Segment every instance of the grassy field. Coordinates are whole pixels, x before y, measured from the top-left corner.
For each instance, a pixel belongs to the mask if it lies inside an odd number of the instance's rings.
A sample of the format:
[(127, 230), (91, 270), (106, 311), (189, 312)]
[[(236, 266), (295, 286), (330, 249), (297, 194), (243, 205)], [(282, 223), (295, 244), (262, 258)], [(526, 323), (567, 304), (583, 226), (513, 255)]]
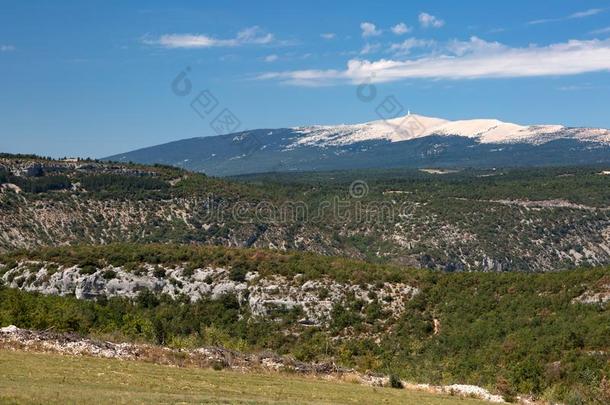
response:
[(420, 404), (441, 405), (455, 403), (466, 404), (483, 404), (483, 401), (386, 388), (373, 388), (350, 383), (328, 382), (314, 379), (274, 374), (242, 374), (237, 372), (163, 366), (140, 362), (0, 350), (0, 403), (232, 403), (255, 404), (267, 403), (282, 404)]

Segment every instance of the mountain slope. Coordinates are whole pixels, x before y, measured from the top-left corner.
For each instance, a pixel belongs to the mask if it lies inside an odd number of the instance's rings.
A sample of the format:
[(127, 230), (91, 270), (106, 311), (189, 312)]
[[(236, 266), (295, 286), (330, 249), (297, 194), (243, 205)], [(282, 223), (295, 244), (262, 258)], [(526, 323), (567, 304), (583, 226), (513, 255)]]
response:
[[(553, 271), (581, 266), (610, 264), (610, 179), (608, 167), (577, 169), (472, 170), (442, 175), (412, 170), (364, 171), (253, 175), (231, 181), (166, 167), (152, 167), (84, 161), (72, 162), (0, 157), (0, 251), (51, 245), (126, 242), (171, 242), (293, 250), (390, 262), (449, 271), (470, 270), (497, 271)], [(355, 195), (352, 185), (356, 180), (365, 186), (364, 194)]]
[(489, 119), (449, 121), (442, 119), (410, 114), (396, 119), (374, 121), (362, 124), (250, 130), (238, 133), (218, 136), (186, 139), (108, 157), (106, 160), (151, 164), (158, 163), (172, 165), (219, 176), (279, 171), (301, 171), (363, 168), (422, 167), (494, 167), (560, 165), (573, 165), (610, 162), (610, 131), (605, 129), (585, 128), (570, 128), (559, 125), (539, 125), (525, 126)]
[[(209, 365), (244, 370), (261, 365), (290, 374), (308, 370), (336, 371), (351, 367), (361, 373), (392, 374), (408, 381), (436, 384), (474, 384), (510, 398), (523, 393), (554, 403), (607, 404), (610, 400), (607, 383), (610, 372), (609, 335), (610, 315), (610, 268), (588, 269), (547, 274), (527, 274), (439, 273), (301, 253), (245, 249), (210, 248), (179, 245), (127, 245), (63, 247), (0, 255), (0, 277), (7, 287), (0, 287), (0, 324), (45, 331), (33, 334), (23, 330), (0, 332), (0, 347), (8, 342), (8, 349), (23, 347), (86, 354), (92, 343), (56, 333), (75, 332), (105, 340), (90, 351), (112, 357), (116, 352), (145, 360), (186, 366)], [(110, 343), (106, 340), (164, 345), (168, 349)], [(14, 382), (1, 376), (7, 373), (7, 366), (0, 367), (0, 391)], [(189, 293), (191, 299), (183, 294), (171, 294), (178, 289)], [(380, 403), (373, 396), (366, 403)]]

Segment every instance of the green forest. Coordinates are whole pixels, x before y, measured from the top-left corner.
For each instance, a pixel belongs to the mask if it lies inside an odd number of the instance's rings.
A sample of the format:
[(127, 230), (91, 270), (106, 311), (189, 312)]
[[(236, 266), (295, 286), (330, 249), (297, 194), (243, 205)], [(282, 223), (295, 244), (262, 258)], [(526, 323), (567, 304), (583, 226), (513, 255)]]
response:
[[(605, 286), (610, 282), (610, 267), (543, 274), (502, 273), (450, 273), (409, 269), (385, 265), (375, 265), (342, 258), (318, 256), (306, 253), (282, 253), (270, 251), (163, 245), (109, 245), (54, 248), (3, 255), (0, 259), (5, 272), (23, 259), (47, 261), (63, 266), (100, 266), (112, 264), (136, 271), (139, 264), (146, 263), (193, 267), (222, 266), (231, 269), (231, 277), (242, 281), (245, 270), (291, 277), (301, 275), (309, 279), (327, 277), (355, 284), (387, 280), (411, 283), (422, 291), (407, 303), (407, 310), (397, 319), (389, 318), (373, 305), (363, 308), (363, 303), (353, 298), (335, 305), (328, 325), (316, 327), (299, 325), (299, 308), (278, 313), (271, 319), (252, 317), (247, 304), (240, 304), (235, 296), (228, 294), (217, 300), (189, 301), (187, 297), (174, 299), (144, 291), (134, 300), (116, 298), (85, 301), (69, 297), (47, 296), (6, 288), (0, 289), (0, 323), (35, 329), (51, 329), (107, 339), (143, 342), (180, 347), (219, 345), (242, 351), (272, 350), (306, 361), (334, 360), (344, 366), (399, 375), (408, 380), (448, 384), (456, 381), (484, 386), (502, 393), (507, 399), (525, 393), (549, 400), (566, 401), (570, 403), (608, 401), (610, 314), (607, 305), (578, 303), (573, 300), (584, 292)], [(440, 323), (440, 334), (434, 331), (434, 319)], [(381, 332), (381, 340), (371, 337)]]

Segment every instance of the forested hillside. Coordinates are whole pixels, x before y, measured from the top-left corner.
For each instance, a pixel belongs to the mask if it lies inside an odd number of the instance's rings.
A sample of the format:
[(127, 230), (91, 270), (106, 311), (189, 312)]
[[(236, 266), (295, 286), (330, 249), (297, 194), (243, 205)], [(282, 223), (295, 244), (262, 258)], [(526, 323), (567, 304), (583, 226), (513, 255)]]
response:
[(169, 167), (116, 164), (87, 161), (54, 161), (33, 157), (5, 156), (0, 161), (0, 249), (29, 248), (42, 245), (125, 242), (170, 242), (307, 251), (328, 255), (343, 255), (378, 262), (391, 262), (416, 267), (453, 271), (470, 270), (497, 271), (549, 271), (610, 263), (610, 176), (605, 168), (582, 168), (513, 170), (417, 171), (409, 170), (274, 174), (226, 179), (218, 179)]
[(0, 160), (0, 283), (0, 323), (25, 328), (69, 332), (118, 341), (144, 342), (179, 348), (217, 345), (242, 352), (269, 350), (307, 362), (329, 362), (415, 381), (442, 384), (464, 383), (483, 386), (510, 399), (522, 394), (569, 403), (608, 401), (608, 351), (610, 334), (607, 303), (610, 298), (610, 177), (605, 167), (522, 170), (386, 170), (314, 173), (270, 174), (220, 179), (169, 167), (68, 160), (57, 161), (31, 156), (3, 156)]
[(610, 268), (597, 268), (545, 274), (502, 273), (450, 273), (372, 264), (353, 260), (302, 253), (282, 253), (265, 250), (165, 245), (113, 245), (54, 248), (0, 255), (0, 279), (7, 288), (0, 288), (0, 324), (25, 328), (71, 332), (118, 341), (146, 342), (180, 348), (219, 346), (244, 352), (271, 350), (305, 362), (324, 361), (347, 367), (396, 375), (406, 380), (436, 384), (473, 384), (483, 386), (509, 399), (520, 393), (551, 401), (607, 403), (610, 399), (608, 382), (610, 337)]

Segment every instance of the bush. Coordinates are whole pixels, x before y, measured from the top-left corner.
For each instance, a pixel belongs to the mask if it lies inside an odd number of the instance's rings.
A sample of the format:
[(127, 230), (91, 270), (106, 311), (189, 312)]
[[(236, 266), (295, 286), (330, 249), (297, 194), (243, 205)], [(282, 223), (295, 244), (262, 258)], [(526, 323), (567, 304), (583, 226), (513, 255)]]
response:
[(166, 276), (166, 270), (160, 267), (156, 267), (153, 272), (153, 276), (157, 278), (165, 278)]
[(56, 273), (59, 269), (59, 266), (55, 264), (50, 264), (46, 266), (47, 275), (51, 276), (52, 275)]
[(229, 278), (232, 280), (236, 282), (245, 282), (246, 280), (247, 269), (243, 267), (239, 266), (234, 266), (230, 271), (230, 273)]
[(117, 276), (117, 272), (113, 270), (106, 270), (102, 275), (103, 278), (107, 280), (115, 279)]
[(97, 269), (95, 266), (88, 264), (80, 268), (79, 273), (79, 274), (84, 275), (90, 275), (94, 274), (97, 270)]
[(191, 264), (185, 267), (182, 273), (183, 277), (190, 279), (194, 274), (196, 268), (198, 268), (195, 265)]
[(0, 276), (4, 275), (4, 274), (18, 266), (18, 264), (16, 261), (12, 260), (7, 262), (6, 262), (4, 267), (0, 268)]
[(216, 371), (220, 371), (224, 369), (225, 368), (225, 364), (221, 361), (214, 361), (212, 365), (212, 369)]
[(50, 191), (63, 190), (71, 188), (71, 181), (65, 176), (47, 176), (35, 178), (27, 178), (14, 176), (8, 179), (21, 188), (24, 192), (37, 193), (42, 193)]
[(8, 271), (9, 270), (11, 270), (18, 266), (18, 263), (16, 261), (12, 260), (10, 261), (8, 261), (5, 265), (6, 267), (4, 268)]
[(400, 389), (404, 388), (403, 384), (401, 380), (398, 375), (395, 374), (391, 374), (389, 379), (389, 383), (391, 388)]

